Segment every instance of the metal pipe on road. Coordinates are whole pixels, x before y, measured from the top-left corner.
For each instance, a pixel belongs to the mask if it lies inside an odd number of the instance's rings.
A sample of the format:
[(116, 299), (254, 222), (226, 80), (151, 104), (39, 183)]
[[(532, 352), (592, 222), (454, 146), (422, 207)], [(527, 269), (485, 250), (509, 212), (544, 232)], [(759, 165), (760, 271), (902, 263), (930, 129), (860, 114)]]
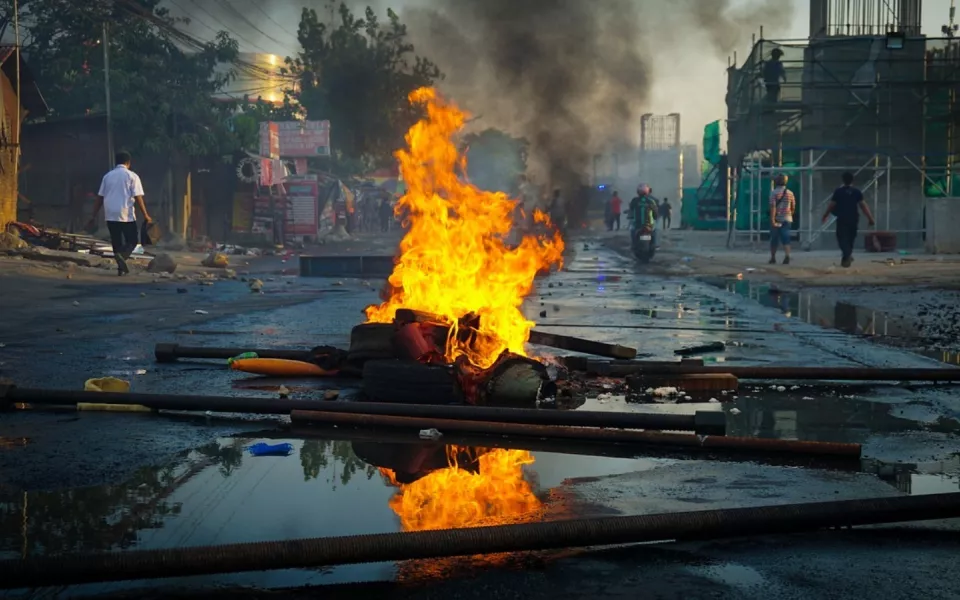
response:
[(711, 540), (759, 535), (808, 533), (821, 529), (953, 518), (960, 517), (960, 492), (929, 495), (907, 496), (616, 517), (608, 517), (442, 530), (376, 534), (184, 548), (41, 557), (0, 561), (0, 589), (17, 589), (286, 569), (312, 569), (331, 566), (581, 547), (675, 541)]
[(401, 417), (378, 415), (351, 414), (304, 410), (296, 410), (291, 413), (291, 420), (298, 424), (319, 424), (370, 428), (375, 427), (403, 428), (415, 431), (434, 428), (442, 432), (521, 436), (544, 439), (633, 444), (656, 447), (676, 447), (697, 450), (756, 453), (760, 452), (798, 455), (860, 458), (861, 448), (860, 444), (817, 442), (756, 438), (716, 436), (598, 428), (508, 423), (497, 423), (478, 421)]
[(327, 413), (360, 416), (402, 417), (424, 419), (443, 419), (455, 421), (481, 421), (488, 424), (511, 424), (628, 429), (693, 431), (701, 435), (725, 435), (726, 415), (719, 411), (699, 411), (694, 414), (660, 414), (625, 412), (567, 411), (548, 409), (524, 409), (447, 405), (431, 405), (359, 402), (341, 402), (276, 398), (226, 397), (195, 395), (171, 395), (124, 393), (105, 393), (67, 390), (27, 389), (0, 386), (0, 406), (6, 403), (69, 405), (83, 403), (144, 406), (158, 410), (205, 411), (228, 413), (288, 414), (294, 411), (310, 411), (321, 410)]
[(883, 368), (861, 367), (797, 367), (739, 366), (727, 365), (712, 367), (678, 363), (670, 365), (647, 366), (641, 362), (617, 361), (607, 363), (597, 362), (589, 362), (587, 373), (602, 374), (613, 376), (642, 375), (721, 374), (730, 374), (742, 380), (822, 380), (845, 381), (921, 381), (960, 382), (960, 368)]
[[(462, 447), (489, 448), (599, 457), (635, 459), (640, 455), (651, 458), (666, 458), (682, 460), (696, 459), (698, 451), (692, 452), (681, 447), (654, 447), (647, 445), (640, 448), (633, 444), (524, 437), (451, 432), (445, 432), (439, 443)], [(280, 440), (301, 439), (310, 439), (413, 444), (433, 443), (421, 439), (416, 431), (411, 430), (376, 428), (348, 428), (315, 424), (294, 425), (288, 430), (275, 430), (259, 432), (249, 437)], [(862, 460), (850, 457), (791, 455), (784, 453), (768, 453), (761, 450), (754, 452), (723, 452), (711, 448), (711, 456), (722, 456), (723, 460), (733, 462), (744, 462), (783, 467), (796, 467), (858, 472), (862, 470)]]

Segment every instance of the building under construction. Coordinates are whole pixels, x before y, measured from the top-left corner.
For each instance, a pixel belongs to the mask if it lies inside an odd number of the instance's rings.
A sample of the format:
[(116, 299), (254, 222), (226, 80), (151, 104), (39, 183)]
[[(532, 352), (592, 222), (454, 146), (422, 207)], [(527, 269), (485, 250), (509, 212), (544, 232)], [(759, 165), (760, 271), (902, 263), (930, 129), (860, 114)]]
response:
[(955, 219), (952, 198), (960, 182), (957, 171), (957, 93), (960, 87), (960, 46), (952, 37), (954, 27), (944, 26), (944, 39), (927, 38), (920, 34), (921, 0), (810, 0), (810, 38), (801, 40), (756, 40), (747, 59), (728, 68), (727, 154), (698, 193), (698, 198), (723, 197), (731, 241), (759, 243), (769, 232), (768, 197), (775, 174), (787, 174), (798, 203), (793, 230), (803, 248), (833, 246), (832, 219), (822, 226), (821, 219), (833, 190), (839, 185), (842, 172), (851, 171), (872, 208), (884, 243), (904, 248), (927, 247), (935, 251), (959, 251), (944, 226)]

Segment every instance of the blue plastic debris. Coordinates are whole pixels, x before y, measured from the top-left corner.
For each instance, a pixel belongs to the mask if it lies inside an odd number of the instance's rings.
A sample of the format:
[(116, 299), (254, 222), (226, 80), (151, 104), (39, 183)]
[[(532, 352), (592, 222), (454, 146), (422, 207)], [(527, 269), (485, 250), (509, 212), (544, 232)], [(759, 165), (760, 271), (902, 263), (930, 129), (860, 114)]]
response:
[(293, 451), (293, 447), (291, 443), (269, 444), (261, 442), (248, 447), (248, 450), (252, 456), (289, 456)]

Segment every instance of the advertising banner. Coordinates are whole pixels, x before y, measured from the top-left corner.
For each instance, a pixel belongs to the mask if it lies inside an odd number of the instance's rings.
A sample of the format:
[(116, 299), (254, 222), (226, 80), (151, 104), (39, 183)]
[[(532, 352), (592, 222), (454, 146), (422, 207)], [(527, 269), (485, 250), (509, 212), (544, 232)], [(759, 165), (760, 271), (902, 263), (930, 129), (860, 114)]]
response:
[(287, 178), (285, 188), (287, 205), (285, 228), (286, 237), (314, 236), (318, 234), (319, 224), (318, 203), (319, 183), (316, 175), (295, 175)]
[(280, 143), (279, 124), (275, 122), (260, 122), (260, 156), (265, 158), (276, 159), (280, 158)]
[(278, 127), (279, 151), (280, 156), (290, 158), (302, 158), (314, 156), (330, 156), (330, 121), (289, 121), (274, 123)]

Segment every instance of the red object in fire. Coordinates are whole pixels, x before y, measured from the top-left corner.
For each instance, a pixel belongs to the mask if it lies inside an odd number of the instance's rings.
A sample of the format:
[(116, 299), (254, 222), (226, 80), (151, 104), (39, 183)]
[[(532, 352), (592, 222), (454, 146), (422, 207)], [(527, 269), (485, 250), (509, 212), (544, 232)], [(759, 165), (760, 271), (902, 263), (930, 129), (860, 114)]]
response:
[(404, 358), (430, 364), (445, 362), (443, 353), (433, 341), (433, 336), (423, 329), (420, 323), (409, 323), (400, 327), (393, 338), (397, 353)]

